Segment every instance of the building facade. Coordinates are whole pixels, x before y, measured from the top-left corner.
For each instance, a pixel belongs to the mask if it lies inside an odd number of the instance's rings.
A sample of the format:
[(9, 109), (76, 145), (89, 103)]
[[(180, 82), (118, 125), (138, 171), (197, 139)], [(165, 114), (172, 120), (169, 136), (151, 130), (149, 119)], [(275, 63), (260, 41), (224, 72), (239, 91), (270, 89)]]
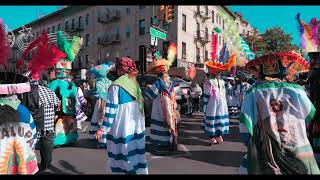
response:
[[(176, 43), (178, 49), (177, 60), (174, 66), (181, 67), (187, 67), (190, 63), (200, 65), (205, 61), (211, 58), (211, 35), (213, 32), (213, 28), (218, 27), (224, 31), (224, 23), (226, 18), (239, 24), (239, 33), (248, 32), (252, 29), (249, 23), (240, 16), (232, 12), (226, 6), (174, 6), (174, 20), (170, 23), (163, 22), (159, 12), (160, 6), (69, 6), (43, 17), (24, 26), (31, 27), (33, 36), (27, 39), (29, 42), (43, 31), (53, 33), (60, 30), (64, 31), (71, 36), (82, 36), (84, 42), (76, 61), (73, 65), (74, 70), (86, 68), (91, 63), (98, 64), (108, 60), (115, 61), (117, 57), (125, 56), (129, 56), (137, 61), (141, 61), (142, 55), (140, 51), (141, 47), (150, 47), (151, 40), (149, 30), (152, 25), (152, 17), (158, 16), (158, 27), (166, 31), (167, 36), (165, 40), (158, 39), (157, 49), (161, 51), (165, 54), (170, 42)], [(21, 56), (21, 50), (15, 46), (13, 53), (12, 64)], [(224, 42), (222, 35), (218, 35), (218, 53), (222, 47)], [(17, 28), (13, 32), (17, 37), (21, 28)], [(14, 67), (10, 68), (14, 71)]]

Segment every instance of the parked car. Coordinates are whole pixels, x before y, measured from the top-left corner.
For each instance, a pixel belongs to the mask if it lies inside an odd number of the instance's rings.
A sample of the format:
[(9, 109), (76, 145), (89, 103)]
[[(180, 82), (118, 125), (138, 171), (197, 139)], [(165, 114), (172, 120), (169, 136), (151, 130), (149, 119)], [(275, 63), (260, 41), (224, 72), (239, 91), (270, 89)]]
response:
[[(191, 90), (191, 82), (188, 82), (182, 79), (175, 77), (171, 77), (175, 85), (174, 91), (176, 96), (176, 100), (178, 105), (178, 111), (179, 109), (181, 115), (185, 115), (188, 116), (192, 115)], [(140, 85), (142, 92), (144, 92), (146, 85), (151, 84), (149, 85), (154, 84), (154, 83), (158, 78), (155, 76), (148, 74), (144, 74), (146, 75), (138, 75), (137, 79)], [(150, 125), (151, 114), (152, 108), (152, 100), (145, 100), (145, 109), (146, 122), (146, 126)]]

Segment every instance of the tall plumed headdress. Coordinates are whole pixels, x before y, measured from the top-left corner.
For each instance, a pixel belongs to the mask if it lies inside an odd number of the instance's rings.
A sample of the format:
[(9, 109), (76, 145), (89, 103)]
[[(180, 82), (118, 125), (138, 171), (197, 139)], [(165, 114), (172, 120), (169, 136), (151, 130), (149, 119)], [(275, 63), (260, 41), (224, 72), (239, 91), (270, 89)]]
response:
[(28, 64), (28, 69), (30, 73), (31, 78), (36, 80), (38, 79), (40, 74), (44, 72), (48, 69), (54, 66), (57, 62), (66, 57), (65, 53), (61, 52), (55, 44), (51, 42), (48, 36), (45, 31), (43, 31), (38, 38), (34, 40), (22, 54), (21, 58), (17, 63), (16, 65), (19, 69), (21, 65), (27, 54), (32, 52), (33, 49), (34, 51), (31, 61)]
[(160, 71), (168, 71), (174, 61), (176, 60), (177, 48), (174, 44), (175, 43), (171, 43), (168, 49), (167, 55), (167, 59), (162, 58), (160, 59), (155, 59), (152, 63), (148, 64), (147, 71), (147, 72), (151, 74), (155, 74)]
[(8, 41), (8, 37), (6, 32), (5, 29), (4, 25), (2, 23), (2, 19), (0, 19), (0, 66), (2, 66), (6, 68), (8, 64), (8, 61), (10, 57), (11, 51), (10, 45)]

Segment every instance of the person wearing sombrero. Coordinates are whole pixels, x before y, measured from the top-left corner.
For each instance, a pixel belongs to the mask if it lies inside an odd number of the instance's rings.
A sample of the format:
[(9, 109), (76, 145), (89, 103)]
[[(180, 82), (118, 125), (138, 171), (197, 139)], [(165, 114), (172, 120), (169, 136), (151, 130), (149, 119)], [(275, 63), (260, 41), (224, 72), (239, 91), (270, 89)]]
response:
[(222, 135), (229, 134), (229, 118), (228, 107), (226, 99), (226, 95), (225, 82), (220, 76), (222, 72), (230, 70), (231, 66), (235, 63), (235, 55), (232, 55), (229, 59), (228, 63), (224, 64), (220, 62), (214, 61), (209, 61), (205, 63), (208, 69), (210, 76), (204, 85), (204, 102), (206, 105), (206, 110), (204, 120), (204, 130), (205, 134), (209, 137), (209, 145), (216, 144), (224, 141), (223, 140)]
[(160, 58), (149, 64), (147, 68), (148, 73), (152, 74), (157, 75), (158, 79), (154, 84), (145, 90), (145, 98), (149, 99), (153, 99), (150, 127), (150, 136), (152, 147), (154, 151), (165, 150), (165, 151), (169, 150), (173, 151), (177, 150), (177, 140), (178, 136), (177, 127), (177, 122), (179, 121), (180, 115), (177, 109), (177, 104), (175, 95), (174, 90), (174, 82), (170, 78), (168, 71), (171, 65), (171, 62), (174, 60), (176, 52), (176, 48), (172, 43), (169, 47), (168, 59)]
[(259, 57), (247, 63), (244, 68), (244, 71), (253, 74), (257, 81), (247, 92), (244, 99), (241, 110), (240, 121), (246, 128), (250, 135), (248, 144), (247, 161), (247, 170), (248, 174), (320, 174), (320, 172), (314, 156), (313, 150), (308, 139), (306, 129), (306, 123), (312, 122), (315, 112), (314, 106), (301, 86), (287, 81), (292, 81), (296, 72), (303, 71), (310, 68), (309, 64), (304, 58), (297, 54), (289, 52), (275, 53)]
[[(114, 65), (112, 62), (107, 63), (101, 64), (90, 69), (90, 76), (95, 79), (96, 83), (96, 87), (99, 98), (96, 103), (94, 109), (93, 115), (91, 119), (91, 126), (89, 130), (89, 138), (91, 139), (95, 139), (95, 134), (99, 127), (102, 123), (105, 112), (106, 101), (108, 96), (108, 89), (112, 82), (107, 76), (108, 73), (113, 69)], [(99, 148), (106, 148), (106, 136), (104, 136), (99, 142)]]
[(147, 161), (145, 155), (145, 125), (144, 104), (141, 90), (136, 78), (138, 74), (138, 70), (133, 60), (127, 57), (121, 57), (116, 63), (116, 71), (119, 78), (114, 81), (109, 88), (105, 108), (105, 115), (102, 124), (96, 134), (96, 138), (99, 139), (106, 138), (108, 155), (107, 170), (112, 173), (137, 174), (148, 174), (148, 170)]

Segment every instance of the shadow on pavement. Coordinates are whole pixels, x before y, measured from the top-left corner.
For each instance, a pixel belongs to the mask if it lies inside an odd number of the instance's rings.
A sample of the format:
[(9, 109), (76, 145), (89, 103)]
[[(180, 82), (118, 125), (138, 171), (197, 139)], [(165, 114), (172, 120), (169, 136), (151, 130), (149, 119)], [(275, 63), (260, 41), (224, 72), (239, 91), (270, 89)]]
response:
[(93, 149), (98, 149), (97, 146), (98, 146), (98, 142), (96, 140), (88, 139), (78, 139), (77, 143), (73, 146), (76, 147), (82, 148)]
[(63, 160), (60, 160), (59, 163), (61, 166), (68, 170), (73, 172), (77, 174), (85, 174), (82, 172), (80, 172), (76, 170), (75, 166), (74, 166), (68, 162)]
[(52, 165), (47, 169), (51, 171), (52, 172), (49, 172), (45, 171), (40, 174), (49, 174), (47, 173), (56, 174), (69, 174), (71, 173), (67, 173), (63, 171), (60, 169), (59, 169), (56, 167)]
[(185, 158), (189, 159), (203, 162), (221, 166), (238, 167), (240, 166), (240, 161), (242, 157), (246, 154), (245, 152), (229, 151), (190, 151), (191, 155), (189, 156), (185, 156)]

